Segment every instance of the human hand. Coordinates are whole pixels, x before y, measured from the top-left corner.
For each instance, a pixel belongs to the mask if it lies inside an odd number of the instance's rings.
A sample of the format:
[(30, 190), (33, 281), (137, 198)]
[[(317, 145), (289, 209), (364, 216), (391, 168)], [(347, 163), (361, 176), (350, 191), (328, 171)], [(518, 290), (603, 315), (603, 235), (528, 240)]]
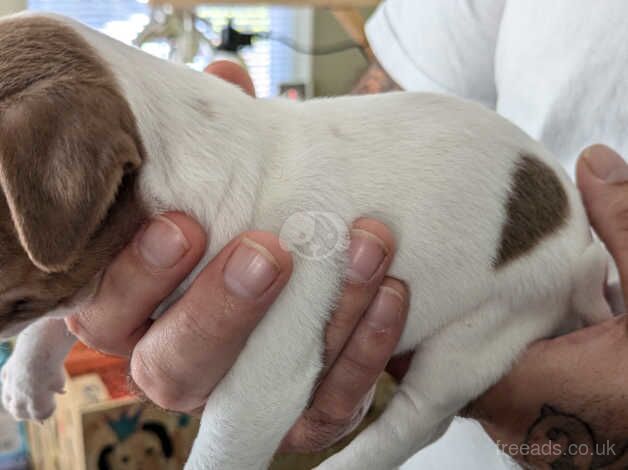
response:
[[(466, 414), (480, 420), (499, 448), (532, 468), (550, 468), (581, 469), (598, 468), (613, 469), (628, 468), (628, 327), (628, 318), (624, 316), (554, 339), (539, 342), (531, 346), (509, 375), (467, 408)], [(628, 292), (628, 167), (618, 154), (605, 146), (593, 146), (583, 152), (577, 165), (577, 180), (591, 223), (617, 263), (624, 294)]]
[[(99, 290), (88, 309), (66, 320), (70, 330), (88, 345), (106, 353), (130, 357), (131, 378), (149, 399), (167, 409), (192, 413), (203, 406), (211, 392), (234, 363), (248, 338), (288, 281), (292, 270), (291, 255), (282, 250), (275, 235), (263, 232), (247, 232), (229, 243), (204, 269), (182, 299), (153, 323), (149, 317), (156, 307), (189, 273), (200, 260), (206, 247), (206, 234), (198, 224), (183, 214), (170, 213), (151, 221), (113, 262), (105, 273)], [(332, 316), (326, 334), (325, 369), (310, 406), (285, 438), (282, 448), (288, 451), (315, 451), (331, 445), (354, 428), (359, 422), (369, 402), (371, 390), (395, 348), (404, 325), (408, 304), (408, 292), (402, 282), (385, 276), (395, 250), (393, 236), (385, 226), (374, 220), (360, 219), (354, 224), (350, 251), (352, 261), (347, 283), (336, 312)], [(236, 83), (250, 94), (255, 95), (249, 77), (241, 68), (229, 61), (212, 64), (208, 71)]]
[[(291, 255), (281, 249), (277, 236), (264, 232), (247, 232), (229, 243), (203, 270), (185, 295), (156, 321), (152, 322), (149, 317), (157, 305), (181, 282), (202, 257), (206, 244), (205, 234), (200, 226), (183, 214), (169, 213), (153, 220), (114, 261), (105, 273), (99, 290), (88, 309), (66, 320), (70, 330), (88, 345), (106, 353), (130, 357), (131, 378), (149, 399), (166, 409), (192, 412), (202, 407), (213, 389), (234, 363), (252, 331), (289, 280), (292, 268)], [(370, 396), (370, 392), (393, 352), (403, 329), (408, 303), (408, 294), (402, 282), (384, 276), (393, 258), (394, 242), (388, 229), (377, 221), (361, 218), (354, 224), (350, 251), (352, 261), (344, 293), (326, 331), (325, 370), (310, 406), (285, 439), (282, 449), (294, 451), (315, 451), (333, 444), (358, 424)]]

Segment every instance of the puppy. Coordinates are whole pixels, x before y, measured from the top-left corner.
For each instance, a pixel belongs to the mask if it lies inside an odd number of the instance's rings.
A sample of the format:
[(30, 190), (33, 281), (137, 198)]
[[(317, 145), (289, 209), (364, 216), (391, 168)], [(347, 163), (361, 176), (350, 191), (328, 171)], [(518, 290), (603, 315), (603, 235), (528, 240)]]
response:
[(577, 191), (548, 151), (505, 120), (479, 105), (443, 96), (408, 93), (315, 100), (301, 104), (277, 100), (255, 100), (224, 81), (149, 56), (68, 19), (51, 15), (24, 14), (0, 20), (0, 233), (0, 325), (7, 336), (21, 331), (14, 355), (3, 370), (3, 403), (18, 418), (44, 419), (54, 410), (54, 393), (62, 388), (61, 361), (74, 341), (60, 317), (81, 310), (96, 290), (104, 268), (147, 218), (173, 208), (191, 214), (212, 233), (203, 262), (162, 307), (177, 299), (208, 260), (235, 235), (253, 227), (280, 233), (287, 248), (295, 249), (295, 268), (290, 284), (251, 336), (236, 365), (209, 397), (187, 468), (230, 470), (265, 469), (286, 432), (305, 408), (322, 365), (324, 329), (343, 282), (346, 260), (347, 224), (359, 216), (374, 216), (390, 225), (399, 239), (392, 275), (407, 281), (413, 300), (398, 352), (416, 349), (411, 367), (385, 414), (342, 451), (322, 464), (322, 469), (391, 469), (443, 434), (457, 411), (503, 376), (528, 344), (568, 324), (599, 322), (610, 315), (602, 290), (606, 267), (606, 253), (594, 241)]

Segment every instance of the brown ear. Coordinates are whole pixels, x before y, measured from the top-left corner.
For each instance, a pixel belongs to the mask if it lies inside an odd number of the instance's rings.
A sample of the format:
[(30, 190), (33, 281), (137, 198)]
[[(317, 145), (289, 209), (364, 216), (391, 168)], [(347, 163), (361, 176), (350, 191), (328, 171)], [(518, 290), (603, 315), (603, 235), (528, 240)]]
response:
[(81, 83), (66, 79), (53, 80), (36, 83), (18, 96), (11, 97), (0, 105), (0, 184), (4, 193), (19, 240), (33, 263), (42, 270), (52, 272), (67, 270), (81, 253), (105, 217), (114, 200), (125, 171), (138, 168), (141, 163), (141, 146), (128, 104), (106, 80)]

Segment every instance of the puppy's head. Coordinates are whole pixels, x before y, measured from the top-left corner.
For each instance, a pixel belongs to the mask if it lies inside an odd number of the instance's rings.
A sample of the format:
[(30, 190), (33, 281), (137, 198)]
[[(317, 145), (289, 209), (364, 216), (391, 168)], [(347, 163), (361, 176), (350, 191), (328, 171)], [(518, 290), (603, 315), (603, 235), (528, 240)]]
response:
[(132, 236), (144, 217), (144, 211), (136, 193), (136, 175), (144, 157), (143, 148), (131, 109), (117, 87), (113, 74), (82, 37), (61, 20), (35, 15), (8, 17), (0, 22), (0, 333), (12, 333), (46, 313), (69, 306)]

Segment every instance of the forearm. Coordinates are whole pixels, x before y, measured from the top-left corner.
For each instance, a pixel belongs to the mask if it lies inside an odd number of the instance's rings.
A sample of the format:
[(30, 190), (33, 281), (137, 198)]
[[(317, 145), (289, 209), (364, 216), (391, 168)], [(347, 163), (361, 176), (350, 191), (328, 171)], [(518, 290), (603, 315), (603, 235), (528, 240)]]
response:
[(544, 342), (533, 346), (510, 374), (466, 410), (468, 416), (477, 419), (502, 451), (510, 455), (527, 468), (559, 468), (564, 470), (613, 469), (628, 469), (628, 402), (626, 379), (628, 371), (628, 337), (624, 318), (558, 339)]
[[(543, 403), (537, 410), (531, 425), (529, 420), (522, 420), (520, 424), (519, 435), (504, 434), (498, 425), (485, 424), (485, 429), (496, 443), (499, 450), (511, 456), (525, 468), (559, 468), (565, 470), (614, 469), (628, 469), (628, 434), (619, 430), (616, 423), (609, 425), (600, 410), (591, 410), (583, 409), (573, 414), (559, 407)], [(626, 419), (625, 413), (621, 418), (615, 416), (611, 419)]]
[(398, 91), (402, 89), (388, 74), (377, 61), (373, 62), (362, 76), (354, 88), (351, 94), (371, 94), (382, 93), (392, 91)]

